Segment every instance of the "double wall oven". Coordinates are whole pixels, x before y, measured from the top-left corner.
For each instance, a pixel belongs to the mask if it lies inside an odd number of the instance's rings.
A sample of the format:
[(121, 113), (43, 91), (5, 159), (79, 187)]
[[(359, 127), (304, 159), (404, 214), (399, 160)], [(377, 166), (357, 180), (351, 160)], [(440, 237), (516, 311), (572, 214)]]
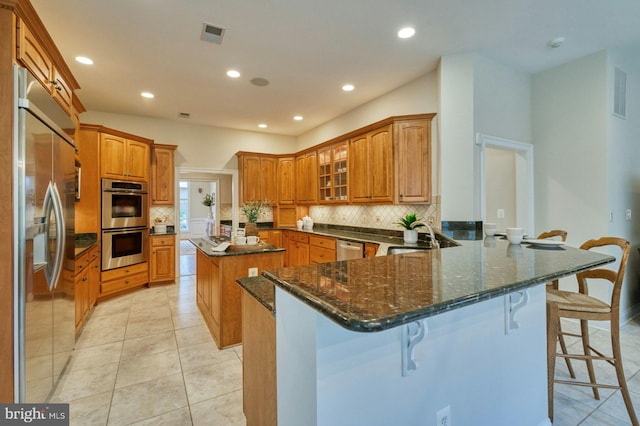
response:
[(131, 265), (147, 261), (148, 257), (148, 192), (146, 183), (138, 182), (102, 179), (102, 271)]

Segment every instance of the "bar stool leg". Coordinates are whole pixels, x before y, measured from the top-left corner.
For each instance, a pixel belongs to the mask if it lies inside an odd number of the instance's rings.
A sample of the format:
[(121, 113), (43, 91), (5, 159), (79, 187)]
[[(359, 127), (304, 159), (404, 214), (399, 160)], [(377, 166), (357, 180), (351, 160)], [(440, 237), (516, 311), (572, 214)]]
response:
[[(562, 333), (561, 321), (559, 321), (558, 324), (558, 336), (561, 349), (563, 354), (567, 355), (568, 353), (567, 347), (566, 344), (564, 337)], [(565, 357), (565, 362), (567, 366), (570, 376), (570, 377), (575, 379), (576, 377), (575, 373), (572, 367), (571, 361), (569, 358)]]
[[(589, 337), (588, 322), (587, 320), (580, 320), (582, 337), (583, 351), (586, 356), (591, 356)], [(587, 368), (589, 376), (590, 383), (596, 384), (595, 374), (593, 366), (593, 359), (586, 359)], [(593, 392), (595, 400), (600, 400), (599, 393), (599, 389), (596, 387), (592, 387)]]
[(554, 377), (555, 373), (556, 351), (559, 321), (558, 306), (552, 303), (547, 303), (546, 307), (547, 321), (547, 345), (548, 379), (548, 415), (550, 420), (553, 421), (554, 409), (553, 397), (554, 393)]
[(634, 426), (638, 426), (638, 421), (631, 399), (623, 369), (622, 358), (619, 337), (619, 330), (616, 325), (612, 321), (611, 332), (611, 336), (613, 355), (615, 359), (615, 365), (618, 382), (621, 388), (621, 392), (631, 421)]

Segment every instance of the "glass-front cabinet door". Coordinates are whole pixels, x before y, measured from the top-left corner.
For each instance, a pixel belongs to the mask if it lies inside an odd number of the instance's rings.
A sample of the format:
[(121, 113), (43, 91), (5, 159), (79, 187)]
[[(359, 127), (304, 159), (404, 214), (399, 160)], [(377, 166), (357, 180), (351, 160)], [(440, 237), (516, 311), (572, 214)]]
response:
[(348, 203), (347, 180), (347, 171), (348, 163), (347, 159), (348, 151), (348, 143), (345, 141), (318, 150), (319, 180), (320, 204)]

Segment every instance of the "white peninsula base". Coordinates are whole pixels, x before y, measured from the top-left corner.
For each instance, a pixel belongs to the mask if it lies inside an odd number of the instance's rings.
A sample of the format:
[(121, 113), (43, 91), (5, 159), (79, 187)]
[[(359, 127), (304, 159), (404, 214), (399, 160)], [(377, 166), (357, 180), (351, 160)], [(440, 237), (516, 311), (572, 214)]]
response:
[(437, 413), (446, 407), (450, 407), (449, 424), (458, 425), (503, 425), (538, 426), (551, 424), (547, 416), (547, 394), (545, 284), (528, 288), (528, 302), (518, 310), (515, 317), (520, 327), (506, 331), (510, 308), (519, 301), (523, 293), (517, 292), (460, 308), (421, 320), (426, 325), (424, 338), (415, 344), (412, 356), (418, 367), (402, 376), (402, 326), (379, 332), (364, 333), (349, 331), (276, 286), (277, 398), (278, 424), (282, 426), (317, 425), (436, 425)]

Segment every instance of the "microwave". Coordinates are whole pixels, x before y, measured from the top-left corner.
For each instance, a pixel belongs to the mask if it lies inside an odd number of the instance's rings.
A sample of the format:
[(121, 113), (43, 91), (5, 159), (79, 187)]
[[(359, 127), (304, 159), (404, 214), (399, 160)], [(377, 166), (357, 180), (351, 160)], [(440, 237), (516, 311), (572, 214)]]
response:
[(112, 229), (138, 227), (148, 227), (148, 199), (147, 184), (142, 182), (123, 181), (108, 179), (102, 179), (102, 229)]

